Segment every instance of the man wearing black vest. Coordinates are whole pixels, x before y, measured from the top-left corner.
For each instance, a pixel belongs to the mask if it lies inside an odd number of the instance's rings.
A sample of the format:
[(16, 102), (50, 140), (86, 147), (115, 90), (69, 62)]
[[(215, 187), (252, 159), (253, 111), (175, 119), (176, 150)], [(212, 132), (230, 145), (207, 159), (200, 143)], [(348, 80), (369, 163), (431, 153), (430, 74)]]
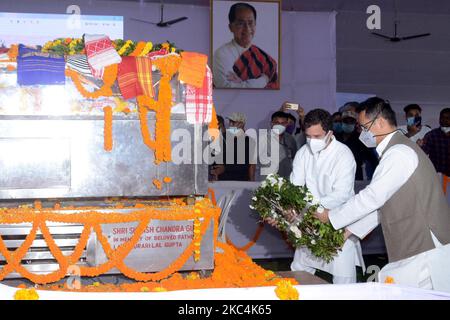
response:
[(389, 262), (379, 273), (379, 282), (392, 282), (403, 285), (450, 292), (450, 209), (442, 189), (440, 181), (432, 163), (419, 146), (397, 131), (395, 114), (388, 102), (374, 96), (364, 102), (358, 121), (362, 128), (360, 139), (367, 147), (375, 147), (380, 159), (379, 165), (376, 169), (371, 182), (368, 186), (340, 207), (315, 214), (324, 222), (330, 221), (336, 229), (343, 228), (363, 218), (373, 211), (378, 210), (388, 253)]

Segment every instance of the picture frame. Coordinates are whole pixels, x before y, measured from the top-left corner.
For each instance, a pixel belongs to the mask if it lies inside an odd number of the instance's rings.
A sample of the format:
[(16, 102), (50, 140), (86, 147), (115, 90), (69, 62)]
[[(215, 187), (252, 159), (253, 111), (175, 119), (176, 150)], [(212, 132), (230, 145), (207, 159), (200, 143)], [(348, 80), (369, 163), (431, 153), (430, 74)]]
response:
[(211, 50), (211, 67), (213, 75), (215, 89), (245, 89), (280, 90), (281, 62), (281, 0), (254, 0), (246, 1), (224, 0), (211, 0)]

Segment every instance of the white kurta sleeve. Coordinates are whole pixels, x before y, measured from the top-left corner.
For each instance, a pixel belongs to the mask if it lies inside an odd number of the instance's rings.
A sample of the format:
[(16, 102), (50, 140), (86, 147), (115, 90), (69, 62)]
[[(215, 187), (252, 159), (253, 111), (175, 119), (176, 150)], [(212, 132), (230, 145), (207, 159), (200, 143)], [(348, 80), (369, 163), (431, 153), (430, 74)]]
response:
[(403, 186), (413, 173), (418, 165), (418, 158), (415, 152), (409, 147), (405, 145), (395, 145), (387, 150), (376, 169), (370, 184), (347, 202), (341, 206), (329, 211), (329, 218), (334, 228), (339, 229), (347, 226), (357, 221), (383, 206), (388, 199)]
[(299, 151), (298, 150), (294, 158), (292, 172), (290, 176), (290, 180), (294, 185), (303, 186), (306, 184), (306, 179), (305, 175), (306, 171), (305, 166), (305, 147), (307, 146), (303, 146)]
[(368, 215), (348, 226), (347, 225), (347, 229), (353, 234), (356, 235), (359, 239), (363, 239), (373, 230), (377, 227), (380, 222), (379, 217), (378, 211), (374, 211)]
[(345, 149), (348, 152), (342, 152), (339, 158), (339, 160), (336, 164), (333, 170), (333, 180), (332, 184), (333, 188), (332, 192), (331, 192), (320, 198), (321, 205), (328, 209), (337, 207), (348, 200), (354, 193), (354, 185), (356, 169), (356, 163), (353, 155), (350, 150)]

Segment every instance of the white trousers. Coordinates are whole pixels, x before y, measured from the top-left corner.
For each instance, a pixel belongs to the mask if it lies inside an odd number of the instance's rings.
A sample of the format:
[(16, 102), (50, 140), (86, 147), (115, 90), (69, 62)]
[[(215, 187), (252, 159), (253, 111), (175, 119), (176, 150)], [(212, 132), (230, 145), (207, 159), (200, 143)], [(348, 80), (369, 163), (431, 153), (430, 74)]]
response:
[(443, 246), (432, 232), (432, 237), (436, 248), (406, 259), (387, 264), (378, 274), (379, 282), (384, 283), (389, 277), (397, 284), (425, 289), (431, 289), (446, 292), (450, 292), (450, 244)]
[[(354, 275), (345, 277), (346, 276), (337, 276), (333, 275), (333, 284), (349, 284), (356, 283), (356, 267), (355, 270)], [(299, 263), (296, 263), (294, 269), (291, 263), (291, 270), (294, 271), (304, 271), (310, 273), (314, 275), (316, 271), (316, 269)]]

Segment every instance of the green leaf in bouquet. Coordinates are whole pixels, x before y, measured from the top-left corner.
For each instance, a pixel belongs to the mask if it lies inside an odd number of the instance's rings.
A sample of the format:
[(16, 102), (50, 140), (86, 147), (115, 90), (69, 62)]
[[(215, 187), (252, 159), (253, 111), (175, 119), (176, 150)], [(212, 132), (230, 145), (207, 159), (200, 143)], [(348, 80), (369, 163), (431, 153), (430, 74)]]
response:
[[(287, 239), (296, 247), (305, 246), (316, 256), (323, 259), (327, 262), (331, 261), (341, 248), (344, 242), (343, 232), (334, 230), (330, 223), (324, 224), (313, 215), (319, 206), (314, 200), (311, 194), (306, 186), (296, 186), (289, 181), (276, 175), (269, 175), (259, 188), (255, 190), (251, 205), (259, 214), (263, 219), (276, 217), (277, 229), (287, 234)], [(283, 212), (294, 210), (299, 214), (304, 213), (300, 223), (297, 226), (301, 233), (301, 237), (299, 237), (290, 229), (291, 225), (286, 219)]]

